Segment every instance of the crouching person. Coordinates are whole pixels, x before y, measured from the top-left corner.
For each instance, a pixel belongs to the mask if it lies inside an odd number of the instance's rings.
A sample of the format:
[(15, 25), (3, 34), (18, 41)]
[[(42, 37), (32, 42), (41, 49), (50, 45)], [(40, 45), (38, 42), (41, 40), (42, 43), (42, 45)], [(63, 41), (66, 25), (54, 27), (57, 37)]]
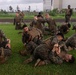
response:
[(55, 64), (59, 64), (59, 65), (63, 63), (65, 60), (65, 62), (74, 63), (75, 59), (73, 56), (73, 55), (67, 53), (67, 51), (63, 50), (62, 46), (60, 49), (60, 46), (58, 44), (54, 44), (52, 50), (49, 50), (47, 46), (45, 45), (47, 44), (43, 44), (41, 45), (40, 45), (37, 47), (36, 48), (34, 51), (33, 57), (32, 55), (29, 59), (28, 59), (23, 62), (25, 63), (29, 63), (33, 61), (33, 60), (37, 60), (34, 66), (37, 67), (35, 66), (39, 66), (46, 65), (51, 63)]
[(1, 29), (0, 32), (0, 63), (5, 63), (8, 58), (11, 54), (11, 48), (10, 43), (10, 39), (7, 39), (5, 35)]
[(33, 51), (37, 45), (41, 44), (42, 40), (41, 42), (42, 38), (42, 34), (41, 30), (38, 29), (33, 27), (34, 28), (28, 28), (27, 25), (25, 25), (23, 26), (23, 30), (22, 41), (25, 48), (26, 46), (26, 50), (21, 50), (19, 51), (21, 55), (26, 55), (34, 53), (33, 52)]

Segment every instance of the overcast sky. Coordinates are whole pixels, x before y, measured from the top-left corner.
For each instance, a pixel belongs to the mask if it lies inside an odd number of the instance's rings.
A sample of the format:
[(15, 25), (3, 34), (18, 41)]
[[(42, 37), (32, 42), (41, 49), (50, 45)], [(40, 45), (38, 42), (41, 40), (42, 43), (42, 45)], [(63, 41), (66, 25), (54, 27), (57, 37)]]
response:
[(6, 10), (4, 9), (9, 10), (9, 6), (12, 6), (16, 11), (17, 4), (19, 6), (20, 10), (26, 10), (24, 9), (28, 10), (28, 6), (31, 6), (31, 10), (33, 10), (42, 11), (43, 9), (43, 0), (0, 0), (0, 9), (2, 9)]

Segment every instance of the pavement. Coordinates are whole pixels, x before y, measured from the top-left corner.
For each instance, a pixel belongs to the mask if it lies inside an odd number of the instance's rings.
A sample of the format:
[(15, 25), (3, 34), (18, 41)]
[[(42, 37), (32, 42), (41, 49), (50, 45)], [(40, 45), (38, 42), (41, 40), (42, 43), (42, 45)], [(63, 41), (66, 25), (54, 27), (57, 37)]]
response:
[[(0, 19), (0, 23), (7, 23), (5, 24), (9, 23), (13, 23), (14, 20), (12, 19)], [(56, 22), (65, 22), (65, 19), (55, 19)], [(24, 22), (27, 23), (31, 22), (33, 19), (25, 19)], [(76, 22), (76, 19), (71, 19), (71, 22)]]

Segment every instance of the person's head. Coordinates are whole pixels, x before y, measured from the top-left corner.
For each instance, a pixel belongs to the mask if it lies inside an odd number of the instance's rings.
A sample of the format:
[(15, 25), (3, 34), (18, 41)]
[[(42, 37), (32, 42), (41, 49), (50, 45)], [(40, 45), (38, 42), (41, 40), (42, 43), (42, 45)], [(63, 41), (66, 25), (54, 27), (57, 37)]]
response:
[(45, 18), (50, 18), (50, 16), (47, 12), (45, 15)]
[(64, 35), (61, 33), (57, 33), (57, 39), (60, 41), (64, 39)]
[(37, 20), (38, 19), (36, 14), (34, 17), (34, 20)]
[(37, 13), (40, 15), (43, 13), (41, 12)]
[(68, 9), (70, 9), (70, 7), (72, 6), (68, 5)]
[(18, 10), (18, 14), (19, 13), (22, 11)]
[(20, 13), (16, 12), (16, 16), (19, 16), (19, 14)]
[(71, 54), (66, 54), (65, 57), (65, 61), (70, 63), (74, 63), (75, 59)]
[(27, 32), (29, 30), (26, 24), (24, 24), (23, 27), (22, 27), (24, 32)]

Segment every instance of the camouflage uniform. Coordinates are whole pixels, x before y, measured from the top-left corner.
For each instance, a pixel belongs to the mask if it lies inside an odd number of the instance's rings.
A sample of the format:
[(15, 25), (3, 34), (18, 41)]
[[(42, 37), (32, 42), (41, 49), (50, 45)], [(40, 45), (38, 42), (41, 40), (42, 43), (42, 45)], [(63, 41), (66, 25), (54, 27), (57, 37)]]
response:
[(58, 30), (56, 24), (54, 20), (50, 18), (48, 18), (47, 20), (46, 18), (47, 25), (48, 23), (48, 28), (45, 28), (45, 30), (50, 32), (50, 34), (54, 34), (52, 35), (56, 34), (57, 30)]
[(1, 61), (4, 61), (5, 63), (4, 59), (5, 61), (5, 58), (11, 55), (11, 49), (8, 47), (6, 47), (6, 44), (10, 43), (8, 42), (6, 37), (4, 33), (3, 34), (2, 30), (0, 30), (0, 59), (1, 59), (0, 63), (4, 63)]
[(23, 32), (22, 41), (22, 42), (27, 44), (28, 42), (34, 40), (35, 38), (40, 39), (44, 38), (43, 37), (42, 31), (38, 29), (33, 27), (34, 28), (29, 29), (29, 31), (27, 32)]
[(21, 16), (17, 15), (19, 16), (17, 16), (14, 18), (14, 22), (15, 28), (16, 30), (21, 29)]
[(34, 50), (36, 47), (37, 46), (43, 42), (41, 41), (43, 36), (41, 31), (40, 30), (36, 28), (32, 28), (32, 29), (25, 33), (23, 33), (22, 40), (23, 44), (25, 44), (26, 48), (26, 50), (21, 50), (20, 53), (21, 55), (25, 55), (29, 53), (30, 54), (32, 54)]
[(68, 38), (65, 43), (68, 48), (69, 46), (74, 49), (76, 49), (76, 34), (74, 34)]
[(65, 22), (69, 22), (72, 14), (72, 9), (67, 9), (66, 11), (65, 18)]
[[(56, 37), (52, 37), (44, 41), (46, 43), (42, 44), (41, 44), (35, 48), (34, 53), (33, 51), (33, 56), (26, 60), (25, 59), (25, 63), (28, 63), (34, 60), (40, 59), (46, 63), (44, 64), (47, 64), (51, 62), (51, 61), (58, 64), (62, 63), (62, 59), (58, 56), (57, 57), (56, 53), (53, 53), (52, 50), (55, 43), (59, 43), (59, 42)], [(61, 46), (61, 43), (60, 44)]]
[(75, 30), (76, 33), (76, 25), (73, 25), (72, 31), (73, 30)]
[(64, 34), (66, 34), (68, 32), (69, 28), (67, 24), (64, 24), (59, 27), (59, 31)]
[(37, 23), (37, 20), (33, 20), (30, 24), (30, 27), (36, 27)]
[(29, 25), (32, 27), (33, 27), (40, 29), (44, 34), (44, 24), (45, 20), (41, 18), (37, 19), (39, 20), (33, 20), (31, 24)]
[[(52, 62), (53, 63), (58, 64), (62, 64), (64, 60), (63, 59), (63, 58), (67, 52), (66, 45), (65, 47), (64, 41), (57, 42), (59, 41), (55, 38), (51, 38), (50, 42), (49, 40), (48, 43), (44, 44), (42, 44), (36, 47), (34, 51), (34, 57), (33, 55), (34, 58), (32, 59), (40, 59), (46, 63), (44, 64), (48, 64)], [(60, 56), (57, 55), (56, 52), (52, 52), (53, 46), (56, 42), (57, 44), (58, 42), (59, 46), (61, 46), (60, 50), (61, 50)]]
[(21, 11), (19, 15), (21, 16), (21, 22), (25, 23), (24, 22), (24, 13), (22, 12)]

